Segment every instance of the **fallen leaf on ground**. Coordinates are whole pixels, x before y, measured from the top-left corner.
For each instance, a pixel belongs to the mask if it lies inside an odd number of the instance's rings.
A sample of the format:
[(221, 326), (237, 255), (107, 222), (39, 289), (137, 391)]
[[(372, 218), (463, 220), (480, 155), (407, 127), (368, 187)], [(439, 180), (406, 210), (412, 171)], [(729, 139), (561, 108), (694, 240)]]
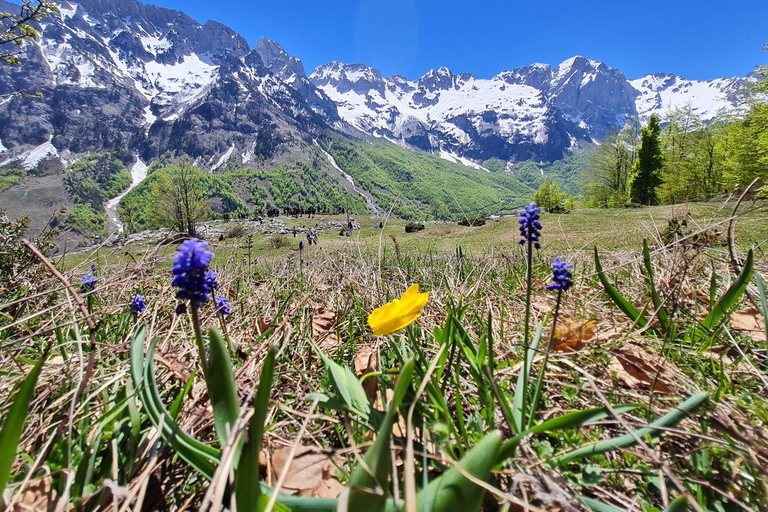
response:
[(556, 352), (569, 352), (579, 350), (583, 348), (583, 342), (593, 338), (597, 327), (597, 322), (593, 320), (580, 324), (570, 317), (564, 316), (558, 322), (551, 345), (551, 349)]
[(731, 316), (731, 324), (734, 329), (741, 331), (745, 334), (750, 336), (756, 342), (766, 342), (765, 327), (765, 319), (757, 308), (752, 307), (738, 311), (734, 311)]
[[(356, 377), (361, 378), (365, 375), (376, 371), (377, 362), (376, 353), (371, 346), (364, 346), (359, 348), (355, 356), (354, 364)], [(374, 376), (370, 376), (362, 382), (362, 386), (369, 401), (374, 402), (377, 400), (378, 392), (378, 379)]]
[(333, 350), (337, 348), (339, 344), (338, 339), (333, 331), (333, 328), (336, 322), (336, 315), (334, 311), (330, 309), (321, 306), (316, 309), (312, 319), (312, 331), (313, 339), (318, 343), (320, 348), (326, 350)]
[(272, 481), (276, 483), (288, 463), (288, 470), (287, 475), (280, 491), (290, 495), (298, 495), (306, 497), (315, 497), (336, 498), (344, 488), (336, 476), (337, 466), (343, 462), (342, 456), (318, 453), (316, 448), (301, 446), (296, 449), (294, 459), (288, 461), (292, 448), (286, 447), (276, 450), (272, 455)]
[(47, 475), (44, 477), (33, 481), (28, 484), (19, 495), (13, 508), (14, 512), (28, 511), (43, 512), (51, 512), (55, 510), (57, 505), (57, 494), (51, 485), (51, 476)]
[(271, 327), (272, 323), (272, 321), (270, 320), (266, 320), (259, 318), (257, 320), (257, 326), (259, 333), (260, 334), (264, 332)]
[(658, 356), (647, 352), (637, 352), (626, 348), (621, 350), (617, 349), (611, 351), (613, 356), (609, 364), (609, 370), (616, 373), (617, 378), (633, 389), (648, 388), (656, 383), (652, 390), (660, 393), (667, 394), (672, 392), (671, 387), (676, 379), (669, 368), (664, 365)]

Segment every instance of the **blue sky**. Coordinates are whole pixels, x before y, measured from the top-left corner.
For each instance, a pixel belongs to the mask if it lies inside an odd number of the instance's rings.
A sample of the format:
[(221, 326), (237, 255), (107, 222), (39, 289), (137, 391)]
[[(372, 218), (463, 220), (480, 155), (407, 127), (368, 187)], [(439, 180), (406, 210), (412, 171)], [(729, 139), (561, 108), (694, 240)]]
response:
[(664, 0), (627, 1), (557, 0), (546, 1), (366, 0), (345, 0), (333, 2), (288, 0), (235, 1), (224, 4), (209, 0), (157, 0), (147, 2), (185, 12), (201, 24), (210, 19), (224, 23), (243, 35), (252, 47), (261, 36), (275, 40), (291, 54), (302, 60), (308, 75), (316, 66), (335, 60), (349, 63), (360, 62), (380, 70), (384, 76), (400, 74), (414, 80), (431, 69), (446, 66), (454, 72), (470, 72), (481, 78), (489, 78), (504, 70), (539, 62), (555, 65), (575, 55), (582, 55), (621, 70), (631, 79), (648, 73), (671, 72), (689, 79), (709, 79), (748, 74), (757, 64), (768, 65), (768, 53), (762, 49), (768, 38), (768, 0)]

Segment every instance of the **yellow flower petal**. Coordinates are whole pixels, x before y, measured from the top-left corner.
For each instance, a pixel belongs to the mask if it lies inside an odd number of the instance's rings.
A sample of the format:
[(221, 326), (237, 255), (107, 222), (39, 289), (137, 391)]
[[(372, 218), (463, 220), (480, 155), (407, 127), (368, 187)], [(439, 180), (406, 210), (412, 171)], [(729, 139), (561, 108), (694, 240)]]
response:
[(400, 299), (396, 299), (376, 309), (369, 315), (368, 320), (369, 325), (374, 331), (373, 335), (377, 336), (390, 334), (407, 326), (417, 319), (421, 314), (421, 310), (426, 304), (428, 300), (428, 293), (418, 293), (419, 288), (418, 284), (414, 284), (406, 291)]

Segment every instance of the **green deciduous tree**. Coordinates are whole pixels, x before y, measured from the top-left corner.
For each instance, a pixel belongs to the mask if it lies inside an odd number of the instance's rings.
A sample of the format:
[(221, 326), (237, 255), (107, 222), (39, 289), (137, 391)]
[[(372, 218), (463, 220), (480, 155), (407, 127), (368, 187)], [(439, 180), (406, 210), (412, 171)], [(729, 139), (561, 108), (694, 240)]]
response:
[(724, 134), (724, 113), (707, 125), (693, 111), (690, 104), (673, 109), (668, 118), (668, 123), (662, 132), (661, 140), (664, 153), (664, 160), (662, 172), (663, 185), (659, 189), (659, 197), (662, 203), (673, 203), (707, 199), (722, 189), (723, 154), (719, 140)]
[(573, 198), (560, 191), (560, 186), (556, 183), (551, 182), (547, 179), (532, 197), (532, 201), (536, 202), (538, 206), (548, 212), (555, 213), (562, 213), (568, 211), (569, 202), (572, 210), (573, 202)]
[(589, 164), (582, 172), (581, 177), (582, 196), (589, 206), (601, 208), (623, 206), (628, 202), (629, 184), (634, 162), (636, 158), (639, 128), (639, 122), (636, 118), (628, 121), (622, 130), (611, 135), (599, 146), (590, 159)]
[(640, 147), (638, 151), (637, 159), (633, 167), (633, 172), (630, 187), (630, 200), (634, 203), (644, 205), (654, 205), (658, 203), (657, 189), (662, 182), (661, 171), (663, 164), (663, 159), (660, 141), (661, 130), (659, 116), (652, 114), (646, 127), (642, 129)]
[(768, 66), (762, 66), (757, 72), (763, 79), (754, 84), (753, 94), (749, 100), (749, 107), (743, 119), (729, 124), (726, 129), (722, 143), (724, 156), (724, 181), (726, 186), (730, 187), (737, 185), (744, 187), (748, 185), (756, 178), (761, 178), (764, 186), (768, 180), (768, 103), (765, 99), (768, 95)]
[(156, 225), (174, 228), (180, 232), (185, 232), (195, 237), (197, 225), (207, 218), (210, 210), (207, 199), (207, 192), (204, 182), (204, 176), (201, 170), (183, 161), (176, 165), (169, 165), (158, 171), (160, 173), (151, 191), (151, 202), (152, 206), (148, 216)]

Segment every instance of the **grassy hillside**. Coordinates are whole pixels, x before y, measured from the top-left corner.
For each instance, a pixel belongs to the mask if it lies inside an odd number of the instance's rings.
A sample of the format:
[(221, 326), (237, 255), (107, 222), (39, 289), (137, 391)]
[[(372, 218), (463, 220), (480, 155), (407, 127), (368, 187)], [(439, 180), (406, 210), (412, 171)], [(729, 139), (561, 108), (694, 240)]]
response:
[[(561, 190), (567, 194), (576, 196), (580, 195), (580, 177), (582, 170), (586, 168), (594, 151), (594, 147), (589, 147), (567, 155), (561, 160), (553, 162), (537, 162), (530, 160), (516, 163), (511, 170), (513, 176), (535, 191), (542, 185), (547, 177), (551, 182), (559, 184)], [(483, 166), (494, 172), (503, 172), (506, 168), (506, 163), (497, 159), (491, 159), (483, 162)]]
[(387, 141), (376, 140), (368, 143), (329, 133), (319, 140), (325, 150), (332, 155), (338, 165), (355, 180), (356, 184), (364, 188), (374, 196), (382, 208), (404, 219), (425, 219), (439, 217), (459, 219), (466, 215), (470, 216), (513, 212), (535, 192), (515, 177), (500, 173), (491, 173), (450, 162), (430, 154), (406, 150)]

